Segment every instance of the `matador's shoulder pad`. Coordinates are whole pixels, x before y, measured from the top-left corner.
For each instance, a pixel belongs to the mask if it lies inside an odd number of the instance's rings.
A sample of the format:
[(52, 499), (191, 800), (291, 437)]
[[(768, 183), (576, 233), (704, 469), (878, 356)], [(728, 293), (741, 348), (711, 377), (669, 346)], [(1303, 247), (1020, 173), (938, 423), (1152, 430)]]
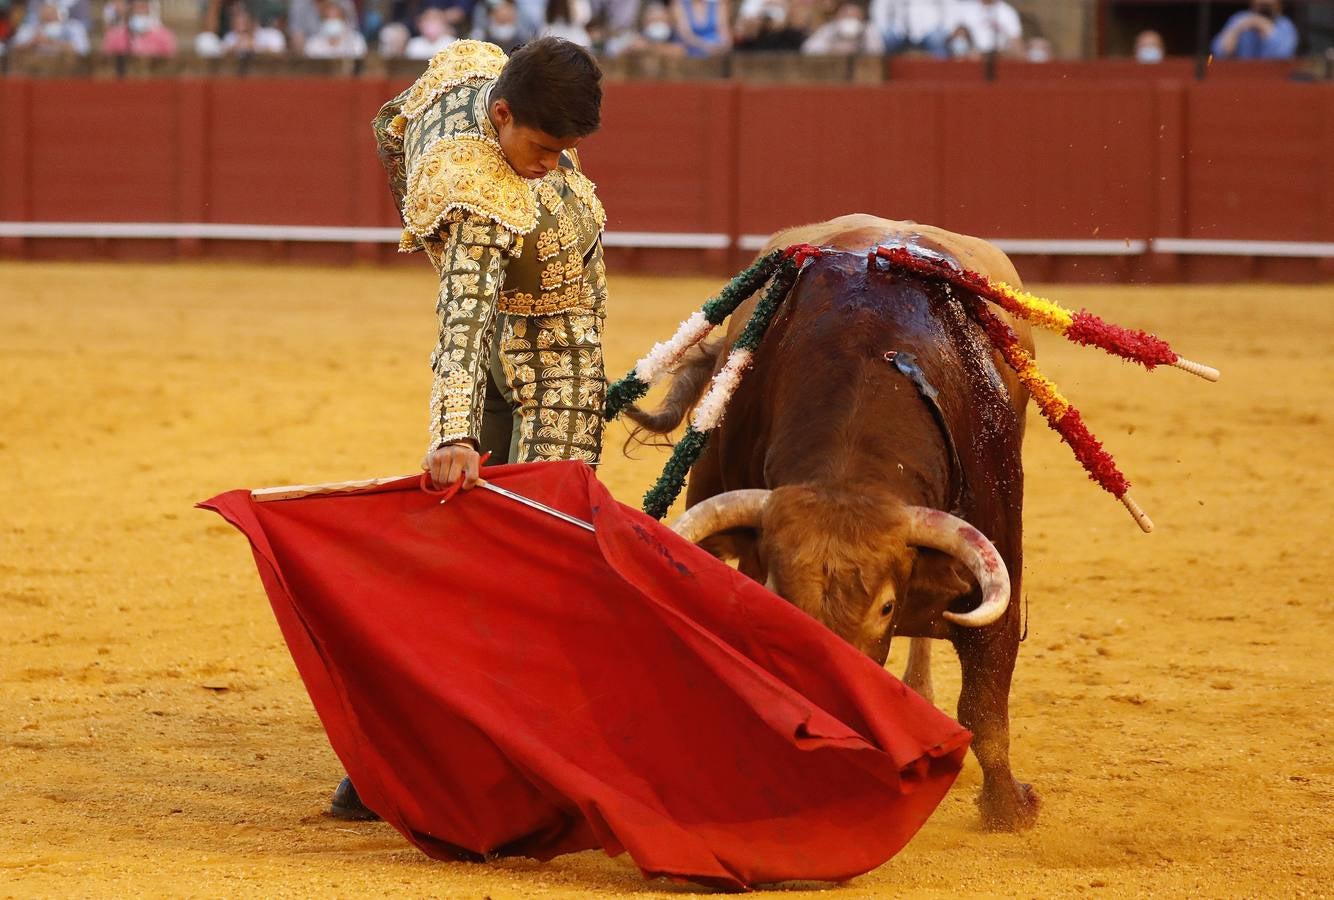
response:
[(468, 212), (493, 222), (516, 235), (530, 232), (537, 222), (537, 208), (532, 186), (509, 166), (486, 116), (485, 99), (486, 82), (498, 77), (508, 58), (497, 46), (478, 41), (456, 41), (433, 58), (427, 70), (404, 95), (401, 119), (396, 124), (404, 132), (407, 168), (403, 210), (405, 250), (437, 231), (447, 218)]

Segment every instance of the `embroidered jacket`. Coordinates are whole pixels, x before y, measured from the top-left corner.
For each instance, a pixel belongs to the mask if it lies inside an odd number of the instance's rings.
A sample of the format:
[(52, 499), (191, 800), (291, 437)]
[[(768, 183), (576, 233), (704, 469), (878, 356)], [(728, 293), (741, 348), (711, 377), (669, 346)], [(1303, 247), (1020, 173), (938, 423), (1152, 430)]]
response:
[(600, 238), (606, 215), (573, 150), (562, 155), (560, 166), (540, 180), (522, 179), (507, 162), (487, 113), (490, 92), (507, 59), (498, 46), (465, 39), (454, 43), (433, 58), (424, 74), (409, 88), (382, 107), (373, 123), (379, 154), (404, 223), (400, 251), (426, 250), (440, 277), (437, 311), (440, 321), (439, 344), (432, 355), (431, 438), (428, 450), (460, 438), (478, 439), (497, 311), (527, 317), (572, 312), (604, 316), (606, 285)]

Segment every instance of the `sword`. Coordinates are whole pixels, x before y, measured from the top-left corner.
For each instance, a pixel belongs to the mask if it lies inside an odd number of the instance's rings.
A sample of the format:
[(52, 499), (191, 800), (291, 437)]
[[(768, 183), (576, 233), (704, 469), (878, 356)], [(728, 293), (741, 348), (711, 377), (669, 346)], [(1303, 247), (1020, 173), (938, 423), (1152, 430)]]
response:
[(536, 510), (540, 511), (566, 522), (595, 533), (595, 527), (590, 523), (541, 503), (530, 498), (497, 486), (487, 481), (479, 479), (476, 485)]
[[(257, 502), (275, 501), (310, 496), (343, 493), (377, 486), (413, 476), (396, 476), (392, 477), (308, 485), (297, 485), (257, 489), (250, 492), (252, 497)], [(590, 523), (525, 496), (493, 484), (480, 478), (477, 485), (499, 495), (594, 533), (595, 527)]]

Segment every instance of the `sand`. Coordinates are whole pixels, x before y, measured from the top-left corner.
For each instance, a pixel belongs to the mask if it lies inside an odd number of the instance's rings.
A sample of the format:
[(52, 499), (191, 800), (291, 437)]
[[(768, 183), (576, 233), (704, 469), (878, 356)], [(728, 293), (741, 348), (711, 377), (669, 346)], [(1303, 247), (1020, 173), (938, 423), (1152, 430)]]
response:
[[(191, 504), (226, 489), (413, 472), (423, 449), (434, 288), (428, 270), (18, 264), (0, 265), (0, 625), (0, 896), (429, 896), (457, 898), (679, 896), (698, 889), (643, 880), (630, 863), (590, 851), (543, 864), (519, 859), (488, 865), (432, 862), (382, 823), (342, 824), (322, 814), (341, 771), (294, 671), (240, 534)], [(1120, 506), (1086, 479), (1064, 446), (1035, 418), (1028, 437), (1026, 590), (1032, 620), (1012, 690), (1014, 769), (1043, 794), (1040, 824), (1023, 835), (982, 833), (973, 801), (981, 777), (972, 759), (936, 815), (897, 859), (843, 886), (793, 886), (784, 896), (1070, 895), (1318, 896), (1334, 892), (1334, 784), (1330, 549), (1334, 287), (1057, 287), (1047, 295), (1165, 335), (1186, 355), (1221, 367), (1225, 380), (1213, 386), (1171, 369), (1148, 373), (1053, 339), (1039, 340), (1044, 364), (1121, 463), (1160, 530), (1143, 536)], [(606, 352), (615, 375), (716, 288), (717, 280), (614, 277)], [(610, 432), (603, 478), (622, 501), (636, 503), (665, 458), (657, 449), (622, 458), (620, 426)], [(938, 699), (951, 709), (959, 678), (950, 649), (935, 651)]]

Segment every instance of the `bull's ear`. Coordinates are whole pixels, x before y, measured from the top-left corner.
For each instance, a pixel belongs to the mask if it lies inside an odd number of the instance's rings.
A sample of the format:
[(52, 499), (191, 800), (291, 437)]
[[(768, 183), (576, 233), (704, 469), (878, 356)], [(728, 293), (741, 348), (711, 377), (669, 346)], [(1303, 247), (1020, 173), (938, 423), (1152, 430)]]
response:
[(908, 595), (913, 598), (915, 604), (941, 609), (949, 608), (950, 604), (972, 592), (976, 587), (965, 566), (950, 555), (932, 549), (920, 548), (916, 556), (908, 587)]

